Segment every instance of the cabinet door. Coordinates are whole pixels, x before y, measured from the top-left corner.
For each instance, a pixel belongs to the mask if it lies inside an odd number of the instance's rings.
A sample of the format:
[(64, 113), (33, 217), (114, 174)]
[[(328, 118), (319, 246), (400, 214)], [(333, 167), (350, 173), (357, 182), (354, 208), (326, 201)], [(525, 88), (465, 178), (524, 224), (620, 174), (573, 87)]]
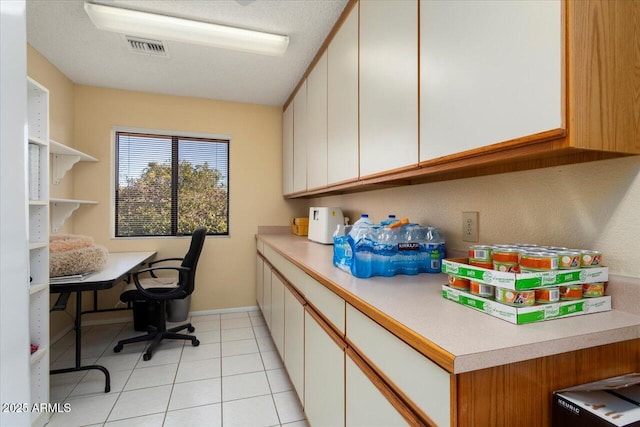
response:
[(417, 0), (380, 0), (360, 2), (360, 176), (364, 177), (387, 171), (401, 169), (418, 165), (418, 5)]
[(455, 153), (562, 127), (562, 19), (561, 2), (557, 0), (537, 2), (512, 1), (470, 2), (428, 0), (420, 3), (420, 160), (424, 161)]
[(260, 309), (264, 310), (263, 304), (264, 298), (263, 300), (264, 294), (264, 263), (263, 259), (258, 256), (256, 258), (256, 301)]
[(285, 323), (284, 300), (284, 284), (278, 275), (272, 272), (271, 283), (271, 334), (275, 345), (282, 359), (283, 358), (284, 352), (284, 333)]
[(272, 330), (272, 325), (271, 318), (272, 310), (271, 295), (272, 291), (271, 286), (272, 280), (272, 274), (271, 269), (267, 263), (264, 263), (263, 272), (263, 315), (266, 323), (270, 331)]
[(294, 141), (293, 114), (294, 112), (293, 103), (290, 103), (283, 113), (283, 160), (282, 187), (283, 195), (285, 195), (293, 193), (293, 181), (294, 159), (293, 155), (294, 151)]
[(294, 137), (293, 142), (293, 192), (305, 191), (307, 188), (307, 146), (308, 142), (307, 113), (307, 82), (306, 79), (294, 98), (294, 115), (293, 119), (294, 123), (293, 132)]
[(328, 95), (327, 144), (328, 184), (333, 184), (358, 179), (358, 18), (359, 2), (353, 9), (329, 45), (328, 50)]
[(288, 373), (295, 390), (304, 407), (304, 308), (301, 302), (296, 296), (291, 289), (285, 287), (284, 299), (285, 323), (284, 356), (284, 364)]
[(310, 425), (317, 427), (335, 427), (344, 426), (344, 366), (345, 360), (344, 347), (340, 347), (328, 333), (321, 325), (318, 319), (306, 308), (305, 313), (305, 377), (304, 381), (305, 397), (305, 411)]
[(372, 427), (377, 426), (384, 427), (407, 426), (408, 424), (404, 418), (364, 373), (351, 357), (346, 357), (346, 425), (350, 427)]
[(347, 337), (360, 354), (366, 355), (370, 363), (386, 376), (396, 389), (402, 391), (416, 406), (424, 414), (436, 425), (448, 426), (451, 422), (451, 374), (440, 367), (352, 306), (347, 303)]
[(326, 187), (327, 183), (327, 53), (325, 52), (321, 57), (310, 74), (307, 81), (307, 124), (308, 128), (307, 165), (307, 189)]

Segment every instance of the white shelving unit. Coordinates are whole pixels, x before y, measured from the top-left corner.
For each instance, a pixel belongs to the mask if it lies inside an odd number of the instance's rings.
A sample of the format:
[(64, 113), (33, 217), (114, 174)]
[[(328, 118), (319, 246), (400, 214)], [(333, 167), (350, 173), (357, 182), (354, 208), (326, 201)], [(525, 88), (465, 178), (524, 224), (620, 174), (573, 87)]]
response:
[(97, 204), (97, 201), (83, 200), (67, 199), (51, 198), (49, 202), (51, 209), (51, 226), (52, 232), (57, 233), (64, 223), (72, 214), (76, 210), (83, 204)]
[(99, 160), (94, 157), (60, 143), (50, 139), (49, 144), (52, 161), (52, 172), (53, 184), (58, 185), (66, 173), (68, 171), (78, 162), (96, 162)]
[[(49, 151), (51, 155), (53, 184), (59, 184), (66, 173), (78, 162), (97, 162), (98, 159), (82, 152), (53, 140), (49, 140)], [(97, 204), (97, 201), (68, 199), (52, 198), (49, 200), (51, 212), (51, 231), (55, 233), (58, 232), (64, 223), (72, 214), (76, 210), (83, 204)]]
[[(28, 142), (27, 152), (28, 158), (27, 173), (28, 177), (29, 261), (29, 328), (30, 342), (39, 348), (30, 355), (31, 371), (30, 379), (31, 393), (31, 404), (49, 403), (49, 91), (29, 77), (27, 86)], [(41, 426), (47, 422), (48, 414), (34, 412), (31, 419), (32, 425)]]

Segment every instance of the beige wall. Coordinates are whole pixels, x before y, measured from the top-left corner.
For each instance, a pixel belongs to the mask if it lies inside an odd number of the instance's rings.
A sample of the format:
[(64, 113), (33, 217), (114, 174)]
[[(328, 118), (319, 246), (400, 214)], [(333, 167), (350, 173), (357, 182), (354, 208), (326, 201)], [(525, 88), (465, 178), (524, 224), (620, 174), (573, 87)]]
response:
[[(255, 236), (258, 225), (287, 225), (289, 217), (304, 211), (304, 201), (286, 202), (281, 195), (281, 129), (282, 113), (279, 107), (254, 105), (81, 86), (75, 86), (75, 134), (76, 148), (98, 158), (99, 163), (81, 164), (76, 167), (75, 198), (97, 200), (99, 205), (82, 207), (74, 217), (74, 229), (76, 233), (90, 235), (113, 251), (157, 250), (159, 258), (184, 255), (189, 243), (189, 238), (111, 239), (111, 231), (112, 143), (111, 139), (112, 127), (117, 126), (230, 135), (232, 139), (230, 145), (230, 237), (211, 237), (206, 240), (198, 270), (195, 293), (192, 299), (191, 310), (198, 311), (255, 305)], [(113, 290), (110, 302), (115, 303), (119, 290)]]
[(525, 242), (529, 243), (601, 250), (611, 273), (640, 278), (640, 265), (637, 261), (640, 250), (640, 156), (626, 158), (490, 176), (411, 186), (347, 195), (317, 198), (310, 201), (312, 205), (341, 207), (354, 222), (361, 213), (369, 213), (375, 221), (380, 221), (390, 213), (427, 225), (434, 225), (443, 228), (449, 249), (467, 250), (469, 243), (462, 241), (462, 211), (478, 211), (480, 244)]
[[(202, 311), (255, 305), (255, 235), (258, 225), (287, 225), (289, 217), (305, 215), (306, 201), (285, 201), (281, 195), (281, 109), (276, 107), (167, 96), (76, 85), (33, 48), (28, 46), (28, 74), (50, 90), (50, 106), (51, 138), (98, 158), (99, 163), (78, 163), (65, 176), (60, 184), (51, 186), (51, 197), (97, 200), (99, 204), (81, 206), (66, 223), (61, 231), (93, 236), (98, 244), (104, 245), (111, 251), (156, 250), (159, 257), (181, 256), (185, 253), (189, 243), (189, 238), (156, 238), (115, 240), (110, 237), (110, 205), (112, 161), (111, 156), (111, 127), (119, 126), (231, 135), (230, 156), (230, 237), (207, 237), (198, 270), (196, 293), (192, 300), (191, 311)], [(68, 314), (57, 312), (51, 314), (51, 333), (53, 337), (71, 324), (72, 318)], [(103, 307), (115, 306), (121, 289), (122, 284), (115, 289), (99, 293)], [(92, 315), (85, 321), (96, 320), (110, 315)], [(131, 314), (115, 313), (110, 317), (123, 317)], [(73, 300), (66, 311), (72, 314)]]

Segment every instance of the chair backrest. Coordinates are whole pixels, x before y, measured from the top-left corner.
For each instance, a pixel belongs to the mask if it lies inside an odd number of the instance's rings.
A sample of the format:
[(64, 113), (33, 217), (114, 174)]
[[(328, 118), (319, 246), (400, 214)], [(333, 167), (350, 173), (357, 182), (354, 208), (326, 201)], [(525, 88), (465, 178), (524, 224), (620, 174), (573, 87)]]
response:
[(181, 274), (181, 280), (187, 281), (185, 289), (186, 294), (189, 295), (194, 291), (196, 269), (206, 236), (207, 227), (197, 227), (193, 233), (189, 249), (183, 260), (181, 266), (190, 268), (190, 274), (183, 276)]

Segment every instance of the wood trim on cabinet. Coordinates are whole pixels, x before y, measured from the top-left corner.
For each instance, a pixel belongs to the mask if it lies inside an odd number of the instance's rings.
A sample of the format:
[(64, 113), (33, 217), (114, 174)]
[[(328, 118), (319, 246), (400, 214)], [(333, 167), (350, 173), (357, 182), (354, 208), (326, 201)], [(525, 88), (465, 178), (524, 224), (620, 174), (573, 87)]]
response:
[(577, 385), (638, 371), (640, 367), (640, 339), (626, 341), (600, 346), (463, 373), (456, 375), (457, 381), (457, 419), (459, 427), (488, 426), (507, 426), (524, 425), (540, 427), (547, 427), (551, 425), (551, 408), (553, 391)]
[[(411, 423), (411, 425), (419, 425), (436, 426), (437, 424), (425, 413), (387, 376), (346, 337), (347, 348), (347, 352), (363, 371), (368, 376), (371, 381), (403, 416), (407, 421), (411, 421), (404, 414), (396, 404), (400, 404), (411, 411), (412, 415), (417, 418), (420, 422), (416, 424)], [(393, 398), (388, 398), (390, 394)]]
[(367, 363), (361, 355), (352, 348), (347, 347), (345, 353), (380, 392), (385, 398), (401, 415), (407, 422), (410, 426), (437, 426), (427, 417), (427, 422), (415, 413), (411, 407), (407, 406), (405, 402), (397, 395), (395, 390), (389, 386), (387, 382)]
[(571, 145), (575, 147), (640, 154), (640, 110), (637, 103), (640, 98), (640, 78), (638, 73), (640, 53), (640, 1), (606, 1), (582, 0), (568, 2), (567, 30), (569, 35), (568, 45), (569, 77), (569, 94)]
[(343, 339), (324, 318), (324, 317), (317, 312), (311, 305), (308, 304), (304, 306), (304, 310), (313, 318), (324, 331), (336, 344), (344, 352), (347, 346)]

